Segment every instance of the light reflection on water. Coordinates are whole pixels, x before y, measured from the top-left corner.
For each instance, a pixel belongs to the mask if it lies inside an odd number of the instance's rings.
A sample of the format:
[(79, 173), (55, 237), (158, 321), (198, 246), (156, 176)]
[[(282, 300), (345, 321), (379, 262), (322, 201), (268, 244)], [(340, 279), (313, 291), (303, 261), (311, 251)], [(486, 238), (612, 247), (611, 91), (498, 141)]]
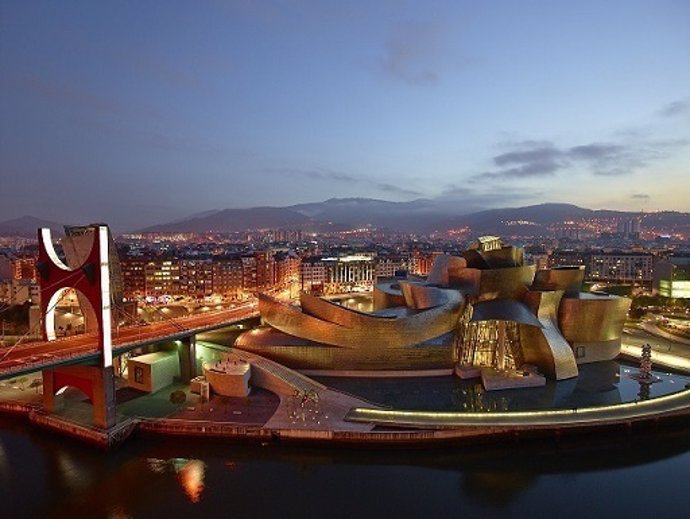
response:
[(460, 448), (442, 447), (421, 451), (407, 450), (325, 449), (204, 442), (200, 440), (138, 438), (108, 454), (28, 428), (21, 422), (0, 422), (0, 445), (5, 454), (7, 476), (0, 478), (1, 517), (105, 517), (120, 518), (197, 516), (202, 517), (417, 517), (463, 515), (522, 517), (526, 510), (558, 510), (558, 516), (638, 515), (641, 504), (654, 502), (654, 514), (684, 513), (687, 480), (690, 476), (690, 428), (674, 428), (632, 434), (613, 430), (605, 436), (537, 440), (499, 445), (469, 445)]
[(617, 404), (664, 395), (683, 390), (690, 381), (690, 377), (653, 370), (657, 380), (654, 384), (642, 384), (629, 376), (639, 371), (636, 367), (615, 361), (581, 365), (579, 377), (558, 382), (548, 381), (544, 387), (484, 392), (479, 380), (461, 380), (455, 376), (422, 378), (383, 378), (375, 379), (327, 377), (318, 377), (319, 381), (373, 402), (399, 409), (484, 412), (536, 410), (545, 409), (564, 409)]
[(146, 460), (149, 470), (155, 474), (161, 475), (169, 471), (175, 473), (181, 488), (192, 503), (198, 503), (204, 490), (204, 484), (206, 465), (202, 460), (181, 458), (162, 459), (156, 458), (149, 458)]
[[(686, 483), (690, 476), (690, 424), (631, 434), (616, 429), (600, 435), (555, 440), (548, 438), (494, 445), (473, 445), (416, 450), (321, 449), (292, 446), (262, 446), (176, 438), (168, 439), (135, 437), (120, 449), (107, 453), (29, 427), (22, 421), (0, 419), (0, 517), (106, 517), (115, 519), (183, 516), (216, 517), (418, 517), (460, 515), (523, 517), (526, 511), (553, 510), (563, 517), (639, 515), (641, 503), (654, 503), (654, 514), (686, 514)], [(483, 394), (472, 384), (460, 383), (453, 378), (355, 381), (343, 389), (377, 400), (409, 408), (508, 410), (607, 404), (639, 399), (640, 385), (628, 376), (636, 368), (612, 362), (585, 367), (578, 379), (534, 389)], [(657, 372), (661, 380), (648, 388), (652, 396), (682, 389), (689, 378)], [(345, 379), (330, 379), (329, 383), (342, 384)]]

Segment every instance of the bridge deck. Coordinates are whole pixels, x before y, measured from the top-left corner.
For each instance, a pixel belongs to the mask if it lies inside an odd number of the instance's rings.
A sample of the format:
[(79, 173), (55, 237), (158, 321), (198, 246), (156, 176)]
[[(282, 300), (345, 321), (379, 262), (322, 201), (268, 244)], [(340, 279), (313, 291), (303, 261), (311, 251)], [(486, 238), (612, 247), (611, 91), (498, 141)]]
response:
[[(244, 320), (259, 316), (255, 305), (245, 305), (228, 310), (214, 311), (182, 318), (177, 318), (173, 321), (162, 321), (142, 326), (134, 326), (122, 327), (113, 333), (113, 353), (117, 355), (135, 348), (155, 343), (183, 338), (203, 332), (225, 327)], [(39, 370), (67, 364), (72, 364), (98, 358), (99, 353), (96, 334), (83, 334), (50, 341), (33, 342), (0, 351), (0, 380)]]

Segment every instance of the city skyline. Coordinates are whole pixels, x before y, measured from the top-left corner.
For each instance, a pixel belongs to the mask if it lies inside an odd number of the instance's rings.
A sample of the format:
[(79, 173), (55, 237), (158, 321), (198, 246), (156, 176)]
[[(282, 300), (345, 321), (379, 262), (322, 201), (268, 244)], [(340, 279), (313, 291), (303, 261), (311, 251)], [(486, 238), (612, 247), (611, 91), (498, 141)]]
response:
[(1, 12), (0, 169), (4, 191), (12, 193), (0, 209), (0, 221), (28, 214), (62, 222), (109, 221), (117, 228), (132, 229), (182, 218), (204, 210), (259, 206), (283, 206), (338, 197), (363, 197), (397, 201), (425, 198), (466, 206), (468, 212), (497, 207), (516, 207), (547, 202), (565, 202), (596, 209), (688, 211), (690, 159), (690, 69), (690, 39), (685, 25), (690, 9), (683, 1), (561, 5), (496, 3), (484, 6), (440, 2), (423, 8), (412, 3), (330, 5), (323, 3), (203, 3), (193, 8), (184, 5), (4, 3)]
[(683, 517), (689, 510), (682, 498), (690, 467), (690, 0), (488, 0), (145, 0), (2, 0), (0, 9), (0, 302), (0, 517), (14, 517), (444, 517), (456, 511), (474, 516), (523, 517), (526, 510), (556, 510), (575, 517), (639, 516), (642, 510)]

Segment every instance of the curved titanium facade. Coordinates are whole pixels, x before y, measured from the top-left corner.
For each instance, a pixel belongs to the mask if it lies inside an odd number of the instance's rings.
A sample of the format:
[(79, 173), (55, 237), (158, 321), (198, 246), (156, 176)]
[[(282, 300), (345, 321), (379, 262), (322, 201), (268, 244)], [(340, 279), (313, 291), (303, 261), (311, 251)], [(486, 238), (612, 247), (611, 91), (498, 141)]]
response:
[(334, 302), (303, 292), (300, 296), (300, 306), (303, 313), (318, 319), (324, 321), (348, 328), (368, 326), (374, 324), (376, 320), (387, 319), (393, 319), (393, 317), (376, 317), (370, 314), (344, 307)]
[(469, 249), (463, 252), (463, 256), (466, 262), (468, 267), (474, 268), (485, 269), (506, 268), (520, 266), (524, 265), (524, 249), (520, 247), (507, 246), (503, 246), (499, 248), (489, 250), (473, 249)]
[(478, 300), (484, 300), (508, 298), (513, 299), (521, 299), (527, 291), (527, 287), (531, 285), (533, 281), (535, 273), (535, 267), (532, 265), (528, 266), (524, 266), (481, 270)]
[(504, 246), (498, 249), (495, 249), (481, 252), (483, 256), (491, 268), (502, 268), (520, 266), (524, 264), (524, 250), (522, 247)]
[(535, 276), (533, 284), (531, 288), (535, 290), (561, 290), (565, 291), (566, 296), (576, 295), (579, 293), (584, 281), (585, 267), (583, 266), (573, 266), (559, 267), (543, 270), (537, 270)]
[(626, 317), (631, 304), (631, 299), (606, 295), (581, 294), (577, 297), (564, 298), (561, 304), (558, 316), (559, 326), (564, 336), (571, 345), (580, 363), (610, 360), (618, 356), (620, 352), (622, 332)]
[(481, 276), (483, 271), (477, 268), (469, 268), (469, 267), (462, 270), (455, 275), (451, 282), (452, 283), (452, 287), (458, 290), (466, 296), (476, 296), (480, 294)]
[(466, 263), (469, 268), (480, 269), (489, 269), (490, 265), (479, 250), (473, 249), (469, 249), (463, 252), (463, 258), (465, 259)]
[(541, 328), (541, 324), (535, 315), (524, 302), (508, 299), (500, 299), (476, 303), (472, 307), (472, 315), (470, 320), (473, 322), (488, 321), (509, 321), (536, 327)]
[[(375, 287), (374, 296), (376, 312), (371, 314), (358, 312), (308, 294), (301, 294), (301, 308), (283, 303), (259, 293), (259, 308), (263, 321), (271, 328), (251, 331), (241, 335), (235, 343), (238, 347), (261, 354), (298, 369), (360, 370), (452, 369), (456, 360), (454, 344), (456, 327), (465, 307), (465, 298), (460, 291), (422, 284), (422, 282), (389, 281)], [(437, 283), (448, 283), (454, 273), (461, 272), (465, 265), (464, 259), (441, 255), (432, 269)]]
[(549, 378), (560, 380), (578, 376), (577, 363), (611, 359), (619, 353), (622, 328), (631, 301), (624, 298), (579, 294), (585, 270), (580, 267), (567, 267), (535, 272), (535, 266), (524, 266), (522, 249), (499, 245), (494, 248), (467, 250), (462, 258), (443, 255), (437, 257), (428, 278), (388, 279), (374, 286), (374, 313), (358, 312), (309, 294), (301, 295), (301, 307), (285, 304), (265, 295), (259, 295), (259, 308), (264, 323), (270, 327), (245, 333), (237, 339), (236, 345), (299, 369), (342, 370), (393, 370), (450, 368), (459, 359), (473, 359), (479, 367), (495, 358), (511, 357), (512, 368), (519, 369), (523, 364), (533, 364)]
[(541, 325), (540, 329), (533, 326), (520, 325), (520, 339), (524, 361), (537, 366), (549, 377), (560, 380), (574, 377), (578, 375), (577, 364), (571, 347), (561, 333), (558, 326), (558, 311), (564, 291), (530, 291), (526, 296), (526, 302), (534, 310)]
[(429, 284), (447, 287), (452, 283), (453, 278), (457, 277), (461, 271), (467, 267), (467, 261), (463, 258), (444, 254), (436, 258), (433, 264), (430, 272), (426, 280)]
[[(329, 308), (321, 308), (330, 319), (335, 319), (334, 314), (339, 314), (338, 320), (352, 319), (352, 326), (346, 326), (302, 312), (298, 307), (282, 303), (269, 296), (259, 294), (259, 309), (264, 322), (277, 330), (315, 342), (345, 348), (384, 348), (398, 346), (411, 346), (433, 339), (453, 330), (456, 325), (462, 309), (462, 298), (460, 293), (449, 291), (449, 302), (443, 306), (393, 319), (361, 314), (346, 316), (355, 313), (344, 307), (337, 308), (329, 303)], [(315, 306), (310, 309), (314, 312)]]
[(367, 345), (357, 348), (345, 348), (315, 343), (304, 339), (288, 335), (275, 329), (266, 327), (242, 334), (234, 344), (238, 348), (256, 353), (295, 369), (306, 370), (355, 371), (359, 370), (386, 371), (452, 369), (455, 363), (454, 334), (450, 333), (419, 344), (408, 346), (389, 345), (385, 348)]
[(400, 288), (399, 282), (396, 280), (394, 281), (385, 281), (375, 284), (373, 291), (373, 305), (375, 311), (393, 307), (405, 306), (405, 299)]
[(454, 293), (448, 290), (442, 289), (432, 286), (427, 286), (415, 283), (405, 282), (400, 283), (406, 306), (409, 308), (422, 310), (449, 304), (449, 294)]

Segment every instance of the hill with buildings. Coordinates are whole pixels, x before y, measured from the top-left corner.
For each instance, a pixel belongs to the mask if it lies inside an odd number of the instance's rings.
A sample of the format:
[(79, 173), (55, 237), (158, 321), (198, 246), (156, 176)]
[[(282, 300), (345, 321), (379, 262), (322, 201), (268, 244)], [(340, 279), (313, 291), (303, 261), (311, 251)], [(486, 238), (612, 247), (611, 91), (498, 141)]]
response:
[(449, 209), (430, 199), (421, 199), (405, 202), (394, 202), (375, 199), (361, 198), (332, 198), (323, 202), (294, 205), (290, 209), (318, 220), (352, 228), (370, 226), (380, 228), (417, 232), (425, 232), (433, 230), (442, 222), (454, 215), (461, 214), (462, 210), (458, 208)]
[[(607, 210), (594, 210), (570, 204), (548, 203), (523, 207), (492, 209), (477, 212), (463, 213), (463, 209), (428, 199), (421, 199), (405, 202), (394, 202), (364, 198), (333, 198), (323, 202), (302, 204), (285, 207), (264, 207), (244, 209), (227, 209), (166, 224), (149, 227), (143, 230), (149, 232), (203, 232), (207, 231), (232, 232), (254, 229), (276, 228), (321, 231), (370, 227), (409, 232), (426, 233), (452, 229), (469, 228), (475, 233), (493, 233), (503, 235), (539, 235), (551, 233), (554, 227), (572, 222), (625, 220), (640, 217), (642, 213)], [(641, 223), (643, 229), (657, 229), (661, 232), (670, 229), (690, 230), (690, 214), (669, 211), (644, 214)]]
[(609, 230), (621, 230), (611, 226), (617, 222), (622, 223), (634, 220), (639, 222), (639, 230), (654, 232), (659, 234), (674, 233), (690, 234), (690, 213), (667, 211), (648, 213), (618, 211), (605, 209), (595, 210), (584, 208), (570, 204), (542, 204), (516, 208), (493, 209), (460, 216), (447, 221), (441, 227), (445, 229), (468, 227), (475, 233), (494, 234), (505, 236), (536, 236), (553, 234), (555, 230), (565, 230), (569, 228), (600, 232), (608, 227)]
[(289, 208), (269, 207), (257, 207), (245, 209), (227, 209), (215, 211), (175, 222), (147, 227), (141, 231), (146, 232), (238, 232), (253, 229), (278, 228), (302, 228), (313, 224), (313, 219)]
[(18, 218), (0, 222), (0, 236), (36, 237), (37, 229), (41, 227), (46, 227), (50, 228), (54, 235), (64, 235), (63, 225), (59, 223), (38, 218), (31, 216), (23, 216)]
[[(207, 211), (167, 223), (143, 228), (140, 232), (163, 232), (167, 233), (240, 232), (248, 230), (269, 229), (302, 230), (308, 232), (340, 231), (368, 227), (379, 229), (426, 234), (436, 231), (460, 230), (465, 229), (475, 234), (495, 234), (505, 236), (531, 236), (552, 235), (554, 230), (570, 226), (586, 230), (591, 223), (591, 229), (600, 231), (608, 225), (609, 230), (618, 221), (639, 220), (640, 229), (660, 234), (677, 233), (690, 235), (690, 213), (667, 211), (647, 213), (589, 209), (570, 204), (550, 203), (521, 207), (492, 209), (475, 212), (463, 212), (463, 208), (430, 199), (421, 199), (405, 202), (394, 202), (364, 198), (333, 198), (322, 202), (301, 204), (284, 207), (261, 207)], [(63, 233), (61, 224), (28, 216), (0, 222), (0, 236), (34, 236), (38, 227), (50, 227), (58, 236)]]

